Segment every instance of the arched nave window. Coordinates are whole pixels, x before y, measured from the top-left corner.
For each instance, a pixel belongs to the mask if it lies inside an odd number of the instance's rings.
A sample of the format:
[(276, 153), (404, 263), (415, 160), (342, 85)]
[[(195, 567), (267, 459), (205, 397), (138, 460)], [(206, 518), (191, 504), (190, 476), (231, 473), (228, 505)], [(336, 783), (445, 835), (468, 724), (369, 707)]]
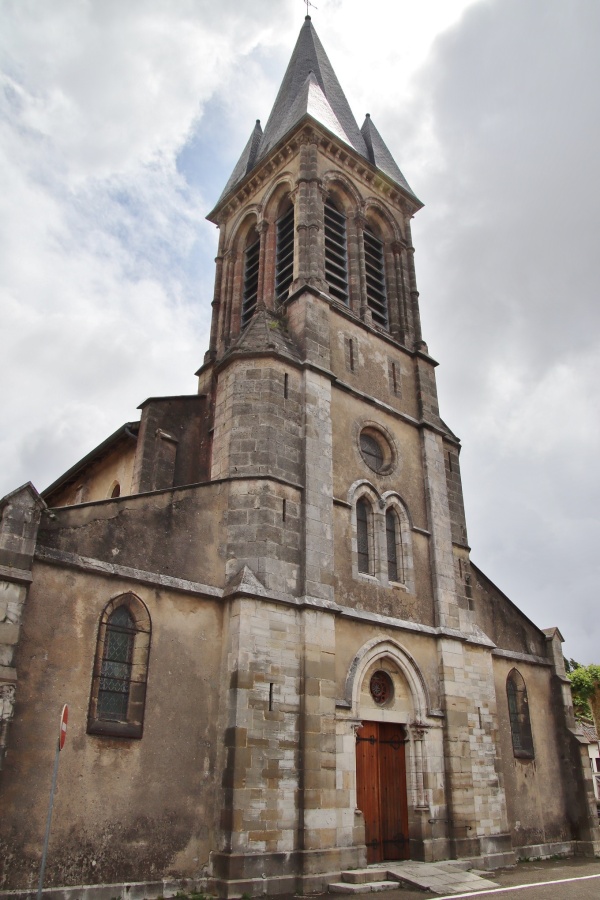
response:
[(514, 756), (519, 758), (534, 759), (534, 751), (527, 693), (525, 682), (521, 674), (516, 669), (512, 669), (507, 678), (506, 688)]
[(143, 602), (131, 592), (109, 601), (100, 618), (95, 657), (87, 729), (89, 733), (136, 738), (142, 737), (151, 630), (150, 616)]

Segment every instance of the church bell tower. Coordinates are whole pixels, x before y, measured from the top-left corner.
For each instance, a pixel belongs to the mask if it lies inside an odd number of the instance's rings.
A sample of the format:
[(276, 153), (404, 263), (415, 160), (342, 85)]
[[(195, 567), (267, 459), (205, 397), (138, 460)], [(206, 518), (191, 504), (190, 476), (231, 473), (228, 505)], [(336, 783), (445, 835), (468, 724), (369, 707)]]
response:
[[(226, 576), (233, 579), (228, 664), (236, 686), (224, 713), (230, 738), (223, 767), (228, 772), (222, 850), (214, 859), (218, 885), (244, 882), (266, 866), (265, 854), (297, 853), (304, 888), (310, 887), (310, 874), (355, 866), (369, 860), (410, 857), (427, 859), (482, 852), (470, 822), (486, 813), (486, 853), (502, 853), (507, 842), (504, 794), (496, 779), (493, 758), (463, 758), (462, 769), (473, 766), (496, 784), (493, 794), (472, 788), (476, 780), (444, 762), (444, 742), (467, 740), (464, 725), (469, 708), (492, 739), (496, 728), (490, 653), (481, 654), (487, 687), (485, 712), (476, 711), (474, 697), (482, 687), (454, 677), (455, 667), (469, 667), (469, 640), (482, 649), (471, 611), (469, 557), (458, 462), (459, 442), (439, 417), (433, 360), (422, 337), (410, 221), (421, 206), (368, 114), (360, 129), (308, 15), (264, 131), (258, 121), (210, 218), (220, 230), (210, 346), (199, 374), (200, 392), (213, 397), (212, 481), (221, 480), (228, 490)], [(348, 681), (346, 696), (339, 696), (340, 666), (351, 666), (356, 644), (388, 625), (397, 637), (403, 623), (439, 636), (430, 665), (439, 672), (434, 693), (404, 716), (401, 733), (409, 744), (411, 795), (402, 837), (392, 851), (363, 818), (355, 756), (356, 732), (364, 715)], [(265, 718), (254, 732), (250, 726), (257, 682), (269, 686)], [(295, 782), (280, 754), (285, 745), (300, 771)], [(254, 804), (252, 790), (266, 770), (273, 774)], [(263, 590), (280, 598), (283, 606), (252, 599)], [(348, 632), (352, 621), (361, 623), (364, 636)]]

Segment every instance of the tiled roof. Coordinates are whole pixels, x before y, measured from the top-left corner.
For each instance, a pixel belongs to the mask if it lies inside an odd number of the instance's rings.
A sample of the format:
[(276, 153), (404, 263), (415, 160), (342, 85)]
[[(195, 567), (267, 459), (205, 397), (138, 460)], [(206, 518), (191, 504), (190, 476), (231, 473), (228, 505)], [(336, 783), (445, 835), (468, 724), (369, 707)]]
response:
[(580, 725), (587, 740), (591, 743), (598, 742), (598, 736), (595, 728), (593, 724), (582, 720), (578, 720), (578, 724)]

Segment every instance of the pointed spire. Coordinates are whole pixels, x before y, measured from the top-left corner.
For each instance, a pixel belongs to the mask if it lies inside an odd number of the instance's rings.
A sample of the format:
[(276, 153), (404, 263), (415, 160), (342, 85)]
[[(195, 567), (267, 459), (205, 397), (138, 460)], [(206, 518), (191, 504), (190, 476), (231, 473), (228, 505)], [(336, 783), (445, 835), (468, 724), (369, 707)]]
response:
[(367, 157), (371, 163), (403, 187), (414, 197), (414, 193), (407, 182), (374, 124), (368, 112), (361, 130), (368, 151)]
[(319, 122), (329, 131), (349, 145), (366, 160), (378, 168), (412, 196), (416, 198), (368, 114), (364, 126), (360, 129), (323, 47), (312, 25), (311, 18), (307, 14), (263, 134), (258, 120), (247, 144), (218, 202), (217, 207), (226, 196), (254, 167), (283, 138), (307, 115)]
[(219, 199), (219, 202), (229, 191), (233, 187), (244, 178), (247, 173), (253, 168), (257, 159), (258, 151), (263, 134), (259, 118), (257, 119), (254, 128), (246, 145)]
[[(308, 110), (298, 102), (303, 95), (307, 80), (311, 74), (318, 84), (334, 119), (338, 121), (344, 135), (344, 139), (362, 155), (366, 157), (366, 148), (359, 128), (329, 60), (312, 24), (310, 16), (306, 16), (304, 25), (301, 30), (282, 83), (266, 126), (258, 158), (262, 158), (277, 141), (286, 134)], [(292, 106), (295, 111), (295, 120), (289, 114)]]

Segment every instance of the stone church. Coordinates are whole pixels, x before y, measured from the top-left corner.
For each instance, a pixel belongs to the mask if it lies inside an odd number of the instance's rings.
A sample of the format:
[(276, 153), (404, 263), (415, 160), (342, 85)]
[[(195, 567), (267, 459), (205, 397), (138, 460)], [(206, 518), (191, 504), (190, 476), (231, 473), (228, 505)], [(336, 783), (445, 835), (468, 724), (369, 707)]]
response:
[(369, 116), (360, 129), (310, 20), (307, 16), (265, 129), (257, 124), (209, 220), (220, 228), (210, 339), (194, 395), (147, 398), (138, 421), (125, 424), (41, 494), (29, 483), (0, 500), (0, 889), (32, 888), (37, 882), (60, 710), (69, 703), (69, 734), (61, 759), (45, 885), (147, 883), (140, 896), (157, 896), (162, 879), (185, 879), (222, 897), (318, 891), (346, 870), (385, 861), (462, 858), (487, 868), (512, 863), (520, 856), (600, 853), (600, 836), (585, 741), (576, 728), (558, 628), (540, 630), (471, 562), (462, 498), (458, 440), (439, 414), (433, 360), (421, 332), (410, 222), (421, 206)]

